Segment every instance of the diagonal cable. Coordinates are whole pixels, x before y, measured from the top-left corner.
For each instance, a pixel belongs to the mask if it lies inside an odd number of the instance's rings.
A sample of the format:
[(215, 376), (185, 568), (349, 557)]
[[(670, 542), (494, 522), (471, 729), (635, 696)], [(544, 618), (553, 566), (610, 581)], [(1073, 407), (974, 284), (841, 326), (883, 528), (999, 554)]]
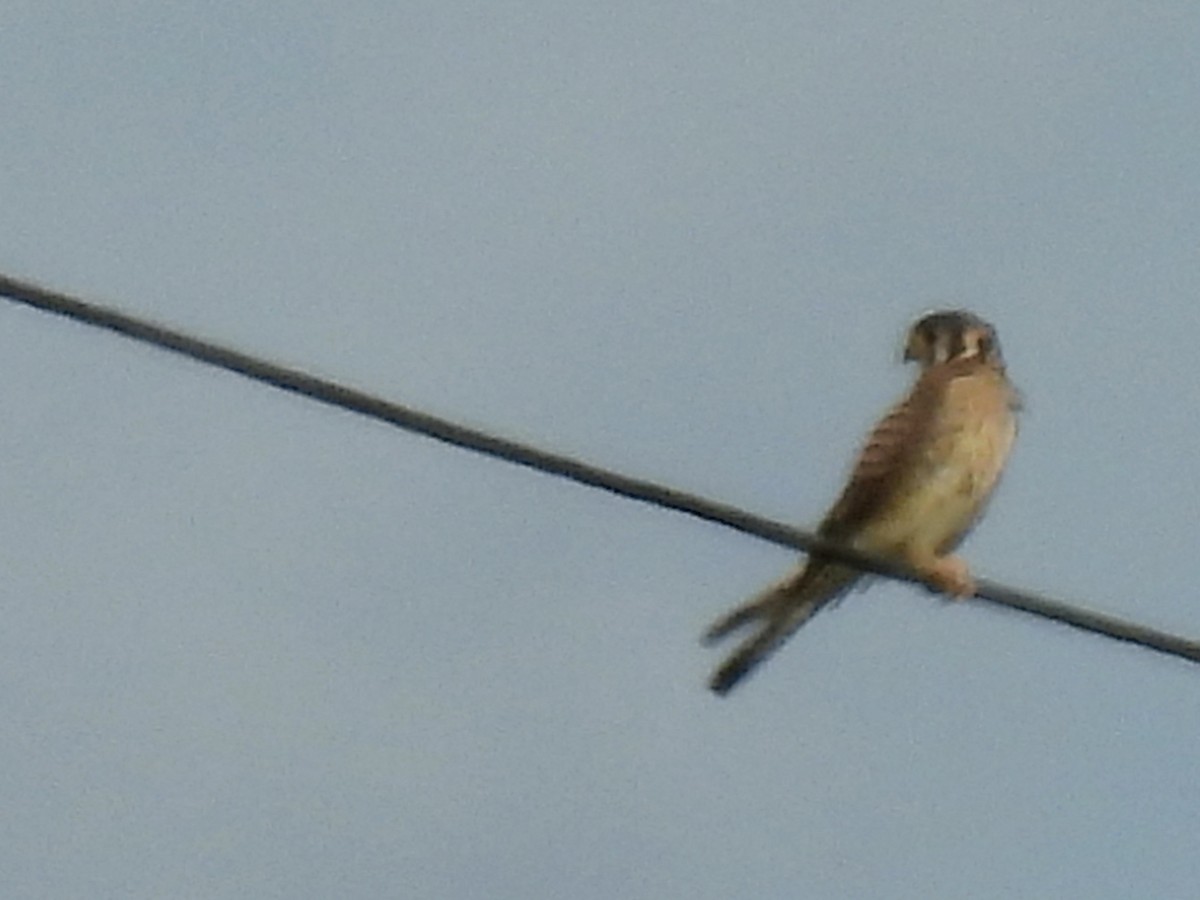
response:
[[(646, 480), (619, 474), (573, 458), (462, 425), (287, 367), (96, 304), (0, 274), (0, 297), (119, 334), (344, 410), (355, 412), (457, 446), (663, 508), (671, 509), (788, 547), (810, 553), (816, 552), (861, 569), (898, 580), (922, 583), (908, 568), (830, 543), (812, 533), (732, 506)], [(1200, 663), (1200, 642), (979, 578), (975, 597), (1084, 630)]]

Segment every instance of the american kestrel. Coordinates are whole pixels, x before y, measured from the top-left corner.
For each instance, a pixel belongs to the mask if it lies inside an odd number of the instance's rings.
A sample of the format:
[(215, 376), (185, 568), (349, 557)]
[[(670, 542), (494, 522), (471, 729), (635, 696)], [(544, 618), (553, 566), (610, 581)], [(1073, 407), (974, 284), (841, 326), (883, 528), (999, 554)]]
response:
[[(818, 535), (861, 551), (904, 563), (932, 584), (956, 598), (974, 595), (974, 582), (965, 561), (951, 554), (979, 519), (998, 480), (1014, 442), (1019, 395), (1008, 379), (994, 327), (971, 313), (957, 309), (927, 314), (910, 327), (903, 360), (917, 362), (921, 369), (909, 393), (881, 419), (868, 438), (844, 490), (819, 526)], [(723, 695), (769, 656), (818, 611), (847, 592), (864, 574), (818, 555), (713, 624), (704, 637), (709, 644), (752, 625), (754, 630), (712, 676), (709, 688)]]

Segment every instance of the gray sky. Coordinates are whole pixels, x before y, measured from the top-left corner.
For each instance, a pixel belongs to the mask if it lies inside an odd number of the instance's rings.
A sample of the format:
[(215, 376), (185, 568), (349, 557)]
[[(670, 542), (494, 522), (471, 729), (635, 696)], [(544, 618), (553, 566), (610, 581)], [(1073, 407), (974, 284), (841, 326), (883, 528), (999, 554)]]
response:
[[(0, 15), (1, 268), (448, 415), (807, 525), (819, 519), (866, 427), (907, 384), (897, 346), (911, 317), (936, 305), (968, 306), (996, 323), (1028, 408), (1017, 453), (989, 518), (964, 549), (979, 573), (1186, 634), (1200, 635), (1194, 578), (1200, 395), (1199, 9), (1192, 3), (943, 4), (517, 3), (169, 4), (10, 1)], [(4, 618), (0, 647), (0, 893), (13, 898), (1171, 897), (1191, 895), (1200, 876), (1200, 672), (1190, 665), (975, 604), (953, 607), (907, 587), (881, 584), (821, 616), (739, 692), (719, 702), (702, 685), (717, 656), (696, 643), (708, 620), (786, 569), (791, 555), (741, 536), (466, 454), (24, 309), (0, 307), (4, 367), (0, 539)]]

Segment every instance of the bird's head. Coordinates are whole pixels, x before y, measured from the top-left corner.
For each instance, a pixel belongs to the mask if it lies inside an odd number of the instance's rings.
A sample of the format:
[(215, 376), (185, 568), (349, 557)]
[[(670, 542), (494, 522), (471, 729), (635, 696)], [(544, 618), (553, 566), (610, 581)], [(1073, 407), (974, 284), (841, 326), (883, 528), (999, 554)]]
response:
[(955, 360), (976, 359), (1002, 369), (1003, 359), (995, 329), (981, 318), (964, 310), (949, 310), (927, 314), (915, 322), (909, 330), (904, 351), (904, 362), (917, 361), (923, 369)]

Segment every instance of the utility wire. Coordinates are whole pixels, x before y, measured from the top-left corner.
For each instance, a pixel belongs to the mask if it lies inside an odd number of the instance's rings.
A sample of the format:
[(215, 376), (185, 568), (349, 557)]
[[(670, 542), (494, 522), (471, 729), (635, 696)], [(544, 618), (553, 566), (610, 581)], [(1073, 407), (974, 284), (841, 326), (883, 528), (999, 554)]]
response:
[[(828, 557), (866, 571), (899, 580), (923, 583), (920, 577), (905, 567), (833, 544), (812, 533), (732, 506), (645, 480), (622, 475), (576, 459), (465, 426), (290, 368), (89, 302), (0, 274), (0, 297), (110, 331), (341, 409), (355, 412), (446, 443), (725, 526), (782, 546)], [(1018, 590), (987, 579), (978, 579), (975, 597), (1087, 631), (1200, 663), (1200, 643), (1111, 616), (1087, 610), (1041, 595)]]

